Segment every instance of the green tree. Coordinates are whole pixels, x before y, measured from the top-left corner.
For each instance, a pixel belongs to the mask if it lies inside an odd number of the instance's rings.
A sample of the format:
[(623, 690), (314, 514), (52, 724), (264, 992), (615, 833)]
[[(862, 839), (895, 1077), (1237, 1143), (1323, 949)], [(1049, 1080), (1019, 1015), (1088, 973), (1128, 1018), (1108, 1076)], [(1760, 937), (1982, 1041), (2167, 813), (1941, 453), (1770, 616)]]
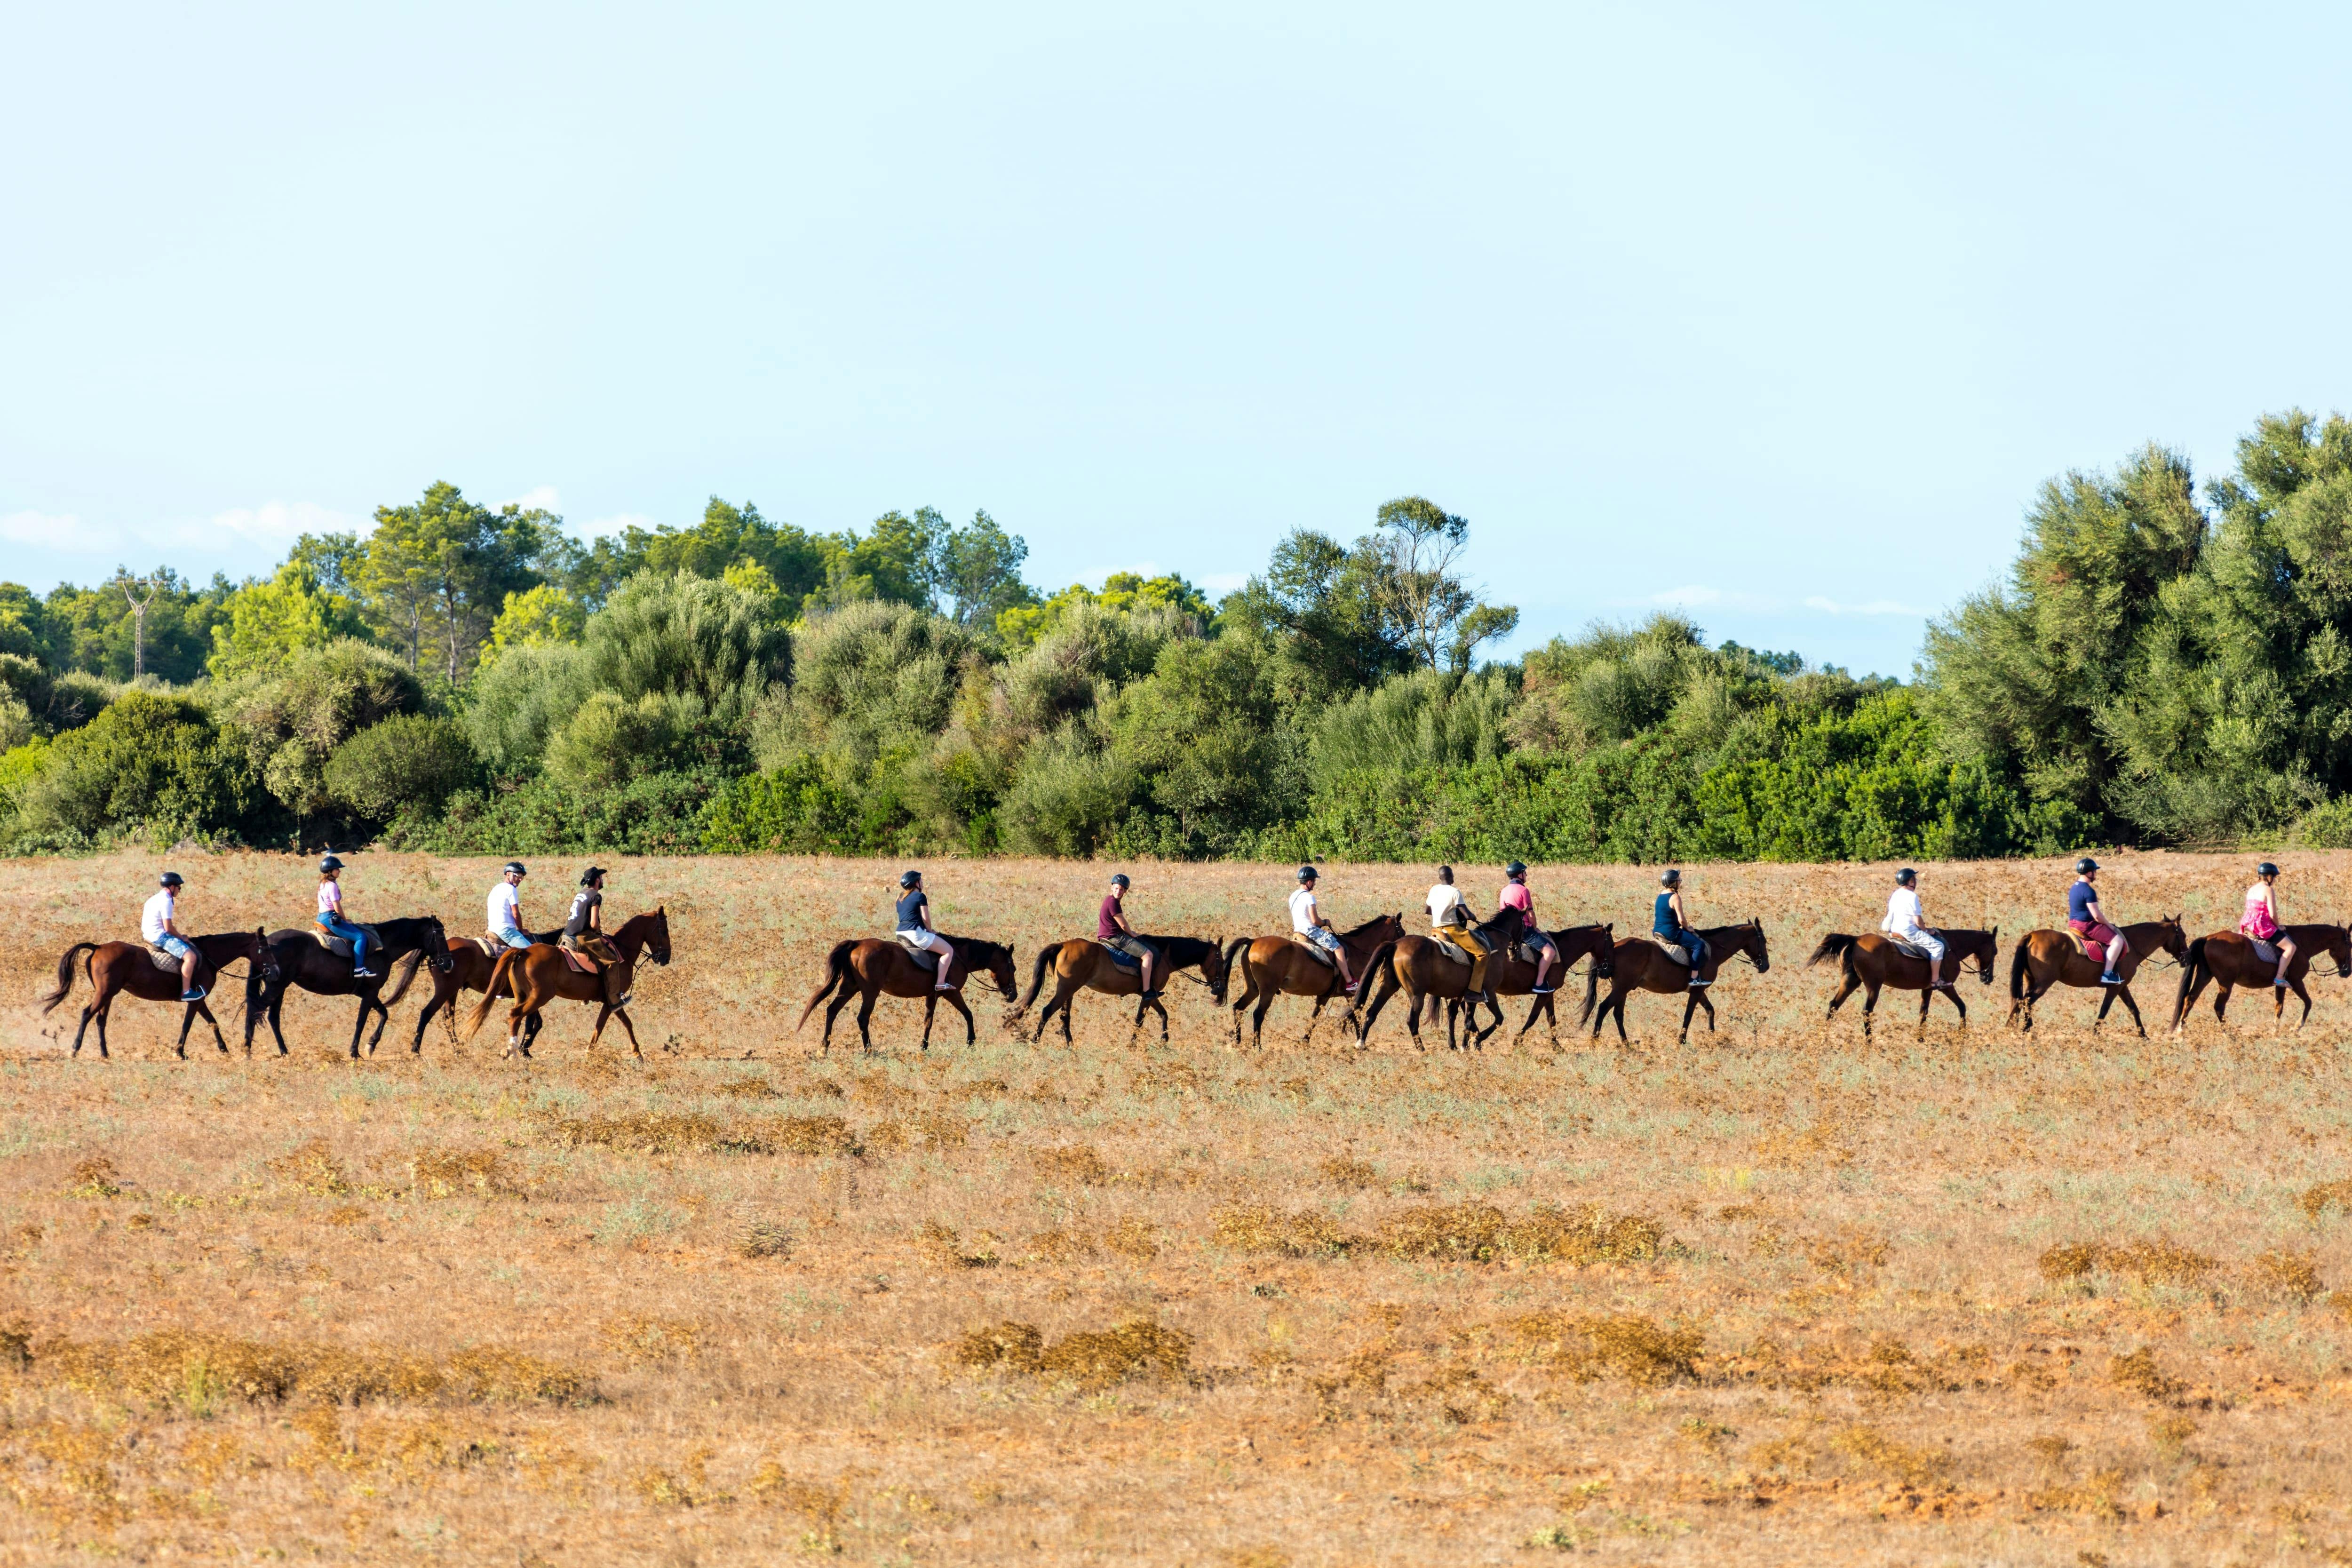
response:
[(250, 583), (228, 596), (226, 616), (213, 627), (215, 648), (207, 666), (214, 677), (225, 679), (281, 666), (292, 654), (363, 634), (366, 628), (356, 605), (344, 595), (323, 589), (307, 567), (293, 562), (281, 565), (268, 582)]
[(184, 699), (136, 690), (126, 692), (89, 724), (49, 742), (40, 773), (22, 788), (18, 813), (25, 830), (54, 842), (97, 843), (118, 837), (140, 837), (164, 844), (181, 837), (236, 837), (260, 794), (239, 745), (221, 732), (202, 708)]
[(359, 578), (377, 616), (406, 647), (412, 668), (421, 668), (428, 656), (453, 688), (475, 661), (509, 594), (524, 592), (544, 581), (541, 566), (560, 567), (567, 555), (558, 517), (541, 510), (526, 510), (512, 503), (496, 511), (467, 500), (455, 485), (436, 481), (413, 505), (378, 508)]
[(770, 522), (749, 500), (739, 506), (712, 495), (699, 523), (685, 531), (663, 524), (651, 529), (632, 526), (601, 539), (581, 555), (566, 579), (574, 593), (592, 606), (600, 604), (621, 584), (643, 572), (670, 577), (682, 571), (702, 577), (722, 577), (730, 566), (746, 563), (762, 568), (794, 614), (803, 599), (824, 586), (827, 557), (822, 541), (790, 524)]
[(1509, 633), (1518, 623), (1516, 607), (1486, 605), (1454, 570), (1467, 547), (1469, 522), (1421, 497), (1410, 496), (1385, 502), (1376, 513), (1377, 532), (1370, 542), (1384, 557), (1381, 591), (1394, 631), (1419, 667), (1466, 670), (1479, 645)]
[(1381, 542), (1367, 537), (1349, 549), (1318, 531), (1296, 529), (1275, 547), (1266, 572), (1224, 600), (1219, 617), (1265, 636), (1282, 664), (1276, 681), (1286, 704), (1318, 700), (1368, 688), (1414, 665), (1413, 653), (1394, 616), (1394, 598), (1387, 581), (1390, 555)]
[(929, 574), (935, 608), (968, 629), (992, 628), (1005, 611), (1036, 603), (1038, 595), (1020, 576), (1029, 548), (1021, 537), (1008, 534), (982, 510), (964, 527), (942, 531), (934, 536)]

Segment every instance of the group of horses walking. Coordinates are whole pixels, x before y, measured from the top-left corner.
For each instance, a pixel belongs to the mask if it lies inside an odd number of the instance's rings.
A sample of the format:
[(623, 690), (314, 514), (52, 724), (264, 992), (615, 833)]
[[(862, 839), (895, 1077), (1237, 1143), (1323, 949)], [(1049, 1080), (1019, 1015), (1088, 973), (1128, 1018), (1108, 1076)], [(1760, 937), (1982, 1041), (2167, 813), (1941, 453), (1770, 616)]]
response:
[[(588, 1042), (593, 1047), (608, 1021), (618, 1018), (636, 1056), (642, 1057), (626, 1007), (609, 1000), (603, 975), (581, 969), (556, 943), (557, 932), (538, 935), (530, 948), (499, 948), (494, 954), (474, 938), (449, 939), (437, 915), (385, 920), (370, 925), (370, 950), (392, 973), (358, 976), (350, 954), (331, 950), (310, 929), (257, 930), (194, 937), (199, 988), (207, 992), (237, 963), (244, 963), (244, 1047), (250, 1055), (257, 1029), (266, 1020), (280, 1057), (289, 1053), (280, 1022), (289, 988), (358, 1000), (349, 1049), (352, 1058), (374, 1052), (391, 1016), (422, 969), (432, 975), (432, 994), (417, 1017), (411, 1049), (421, 1054), (426, 1025), (437, 1013), (455, 1025), (465, 992), (481, 992), (481, 1001), (464, 1020), (463, 1038), (474, 1037), (501, 998), (510, 999), (507, 1051), (530, 1057), (546, 1006), (562, 998), (602, 1004)], [(107, 1027), (112, 1006), (121, 994), (154, 1002), (182, 1002), (179, 960), (165, 967), (143, 942), (83, 942), (68, 946), (57, 961), (55, 990), (41, 1000), (44, 1016), (68, 999), (78, 973), (86, 973), (93, 994), (81, 1012), (71, 1051), (78, 1056), (94, 1022), (100, 1056), (108, 1056)], [(656, 909), (626, 921), (609, 936), (629, 973), (643, 958), (666, 966), (671, 958), (666, 910)], [(187, 1002), (174, 1052), (184, 1060), (187, 1037), (198, 1017), (209, 1026), (221, 1054), (230, 1049), (205, 997)]]

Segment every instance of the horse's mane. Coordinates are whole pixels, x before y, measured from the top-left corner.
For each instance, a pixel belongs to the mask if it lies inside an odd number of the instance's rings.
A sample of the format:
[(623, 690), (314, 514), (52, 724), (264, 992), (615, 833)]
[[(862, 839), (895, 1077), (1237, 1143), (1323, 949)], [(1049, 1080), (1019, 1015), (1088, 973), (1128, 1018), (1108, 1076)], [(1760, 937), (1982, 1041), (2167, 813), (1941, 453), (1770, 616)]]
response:
[(1343, 937), (1359, 937), (1385, 921), (1394, 921), (1399, 920), (1398, 916), (1392, 913), (1373, 916), (1357, 927), (1342, 932)]
[(642, 911), (625, 920), (614, 934), (617, 935), (619, 931), (640, 926), (647, 927), (666, 918), (666, 907), (653, 910)]
[(1180, 966), (1196, 963), (1209, 953), (1218, 951), (1218, 944), (1213, 941), (1181, 935), (1166, 936), (1145, 934), (1141, 940), (1163, 950), (1168, 955), (1171, 963)]
[(378, 931), (385, 936), (387, 942), (420, 938), (427, 927), (442, 926), (438, 916), (429, 915), (404, 917), (364, 922), (374, 926)]
[(1474, 929), (1474, 933), (1483, 938), (1497, 938), (1507, 943), (1521, 935), (1527, 928), (1523, 911), (1514, 906), (1498, 910), (1495, 915)]
[(975, 967), (983, 966), (985, 960), (1001, 955), (1010, 959), (1011, 950), (1007, 945), (975, 937), (967, 937), (941, 931), (936, 933), (952, 945), (960, 955), (967, 957)]

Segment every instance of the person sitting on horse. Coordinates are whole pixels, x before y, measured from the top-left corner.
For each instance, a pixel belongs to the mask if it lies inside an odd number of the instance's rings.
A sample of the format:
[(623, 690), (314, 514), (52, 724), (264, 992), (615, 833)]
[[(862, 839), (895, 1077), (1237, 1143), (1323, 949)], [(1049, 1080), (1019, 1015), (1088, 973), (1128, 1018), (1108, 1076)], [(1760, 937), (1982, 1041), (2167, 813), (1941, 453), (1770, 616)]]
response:
[(600, 967), (607, 1005), (615, 1008), (626, 1005), (633, 994), (621, 990), (624, 959), (603, 931), (601, 914), (602, 896), (606, 872), (592, 865), (583, 871), (558, 944), (593, 960)]
[(174, 871), (165, 871), (159, 879), (159, 889), (142, 907), (142, 933), (148, 945), (179, 960), (183, 981), (182, 1001), (188, 1004), (202, 1000), (206, 993), (197, 983), (200, 956), (176, 925), (176, 896), (184, 884), (182, 877)]
[(1156, 994), (1152, 983), (1156, 951), (1138, 935), (1123, 910), (1123, 900), (1131, 883), (1125, 873), (1115, 874), (1098, 911), (1097, 942), (1108, 949), (1136, 960), (1139, 966), (1139, 985), (1142, 995), (1148, 998)]
[(1926, 953), (1929, 965), (1929, 989), (1947, 988), (1950, 984), (1940, 976), (1940, 963), (1947, 952), (1946, 943), (1925, 924), (1923, 905), (1916, 889), (1918, 873), (1906, 867), (1896, 873), (1896, 888), (1890, 896), (1887, 911), (1880, 929), (1888, 935)]
[(2288, 984), (2288, 970), (2297, 950), (2294, 938), (2285, 932), (2278, 921), (2273, 884), (2280, 872), (2273, 863), (2264, 862), (2257, 867), (2256, 880), (2247, 890), (2239, 931), (2255, 943), (2275, 945), (2278, 955), (2273, 988), (2285, 988)]
[(1669, 868), (1660, 875), (1662, 889), (1654, 905), (1654, 937), (1664, 946), (1683, 949), (1691, 973), (1690, 988), (1701, 988), (1710, 984), (1702, 973), (1707, 945), (1696, 931), (1689, 928), (1681, 891), (1682, 875), (1678, 869)]
[(1315, 891), (1319, 878), (1317, 869), (1311, 865), (1300, 867), (1296, 876), (1299, 885), (1289, 897), (1288, 903), (1296, 937), (1330, 955), (1340, 973), (1346, 991), (1352, 994), (1359, 984), (1352, 973), (1347, 952), (1331, 923), (1320, 912)]
[(950, 973), (954, 956), (953, 947), (932, 928), (920, 871), (910, 869), (902, 874), (898, 885), (902, 892), (896, 904), (896, 935), (902, 943), (916, 951), (929, 951), (939, 955), (935, 991), (953, 990)]
[(2076, 862), (2077, 879), (2070, 887), (2068, 896), (2068, 928), (2089, 942), (2105, 944), (2105, 968), (2099, 981), (2111, 985), (2123, 983), (2116, 967), (2128, 950), (2125, 937), (2105, 916), (2095, 885), (2100, 865), (2086, 856)]
[(510, 861), (503, 868), (500, 880), (489, 890), (487, 905), (487, 931), (490, 938), (510, 949), (529, 949), (534, 940), (524, 931), (520, 909), (519, 888), (528, 871), (521, 862)]
[(339, 879), (344, 864), (330, 852), (320, 861), (315, 922), (331, 936), (352, 943), (354, 979), (374, 979), (380, 977), (366, 966), (368, 939), (363, 930), (345, 918)]
[(1548, 994), (1556, 988), (1546, 983), (1549, 971), (1558, 958), (1558, 950), (1549, 936), (1536, 924), (1531, 894), (1526, 884), (1527, 867), (1516, 859), (1506, 868), (1507, 881), (1498, 896), (1498, 909), (1517, 909), (1521, 914), (1523, 944), (1537, 956), (1537, 972), (1530, 990), (1535, 994)]

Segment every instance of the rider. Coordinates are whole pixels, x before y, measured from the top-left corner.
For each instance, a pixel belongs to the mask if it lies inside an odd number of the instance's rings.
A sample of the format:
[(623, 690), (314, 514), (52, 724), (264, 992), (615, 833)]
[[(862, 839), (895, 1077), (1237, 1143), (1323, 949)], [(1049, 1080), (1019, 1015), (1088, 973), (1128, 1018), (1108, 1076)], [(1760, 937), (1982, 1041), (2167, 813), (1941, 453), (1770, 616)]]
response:
[(2243, 912), (2239, 931), (2253, 942), (2274, 944), (2279, 953), (2273, 986), (2280, 989), (2288, 985), (2288, 969), (2297, 950), (2294, 938), (2279, 925), (2273, 884), (2280, 872), (2273, 863), (2263, 862), (2256, 869), (2257, 881), (2247, 889)]
[(633, 995), (620, 989), (625, 961), (603, 931), (601, 916), (602, 895), (605, 871), (592, 865), (583, 871), (559, 943), (599, 963), (607, 1005), (615, 1008), (625, 1006)]
[(1433, 934), (1453, 944), (1471, 958), (1472, 971), (1467, 990), (1484, 992), (1486, 986), (1486, 967), (1487, 953), (1484, 940), (1474, 931), (1477, 918), (1454, 884), (1454, 874), (1451, 866), (1441, 866), (1426, 898)]
[(1686, 925), (1686, 915), (1681, 894), (1682, 872), (1670, 868), (1660, 875), (1662, 891), (1656, 898), (1654, 910), (1654, 934), (1665, 945), (1682, 948), (1686, 952), (1691, 972), (1690, 989), (1703, 988), (1710, 983), (1701, 973), (1708, 948), (1704, 939)]
[(896, 906), (897, 935), (901, 942), (917, 951), (929, 951), (939, 954), (935, 991), (952, 990), (950, 973), (954, 960), (954, 948), (932, 928), (919, 870), (908, 869), (902, 874), (898, 883), (901, 892)]
[(1929, 989), (1947, 988), (1950, 984), (1940, 976), (1940, 963), (1948, 949), (1942, 940), (1925, 925), (1923, 905), (1916, 890), (1917, 872), (1906, 867), (1896, 873), (1896, 889), (1890, 895), (1887, 910), (1880, 929), (1897, 940), (1921, 949), (1929, 961)]
[(1097, 941), (1107, 948), (1137, 960), (1140, 966), (1139, 985), (1144, 996), (1153, 995), (1152, 975), (1157, 952), (1139, 936), (1123, 910), (1123, 899), (1130, 884), (1126, 873), (1115, 874), (1098, 911)]
[(1296, 876), (1299, 885), (1287, 899), (1296, 936), (1331, 955), (1341, 973), (1345, 989), (1353, 994), (1359, 984), (1352, 973), (1348, 952), (1330, 922), (1320, 913), (1315, 891), (1319, 874), (1312, 865), (1300, 867)]
[(491, 938), (511, 949), (528, 949), (534, 940), (523, 930), (519, 900), (519, 888), (528, 871), (521, 862), (510, 861), (504, 867), (500, 881), (490, 889), (487, 905), (487, 931)]
[(1522, 921), (1522, 942), (1537, 955), (1537, 973), (1530, 991), (1537, 994), (1547, 994), (1556, 988), (1546, 984), (1546, 975), (1558, 956), (1557, 949), (1548, 935), (1537, 926), (1530, 892), (1526, 885), (1526, 865), (1514, 859), (1506, 868), (1507, 882), (1498, 895), (1498, 909), (1519, 910)]
[(2076, 862), (2077, 879), (2068, 889), (2069, 928), (2089, 942), (2105, 943), (2105, 965), (2100, 983), (2112, 985), (2122, 984), (2116, 966), (2127, 951), (2126, 939), (2106, 919), (2095, 885), (2100, 865), (2086, 856)]
[(338, 879), (344, 864), (331, 852), (323, 857), (319, 867), (320, 880), (318, 888), (315, 922), (330, 935), (352, 943), (354, 979), (378, 979), (377, 973), (366, 966), (368, 937), (362, 929), (344, 918), (341, 891)]
[(184, 984), (181, 1000), (190, 1004), (203, 999), (206, 993), (196, 982), (200, 955), (176, 926), (176, 897), (184, 881), (176, 871), (165, 871), (159, 879), (159, 890), (143, 904), (142, 922), (142, 935), (150, 946), (179, 959)]

